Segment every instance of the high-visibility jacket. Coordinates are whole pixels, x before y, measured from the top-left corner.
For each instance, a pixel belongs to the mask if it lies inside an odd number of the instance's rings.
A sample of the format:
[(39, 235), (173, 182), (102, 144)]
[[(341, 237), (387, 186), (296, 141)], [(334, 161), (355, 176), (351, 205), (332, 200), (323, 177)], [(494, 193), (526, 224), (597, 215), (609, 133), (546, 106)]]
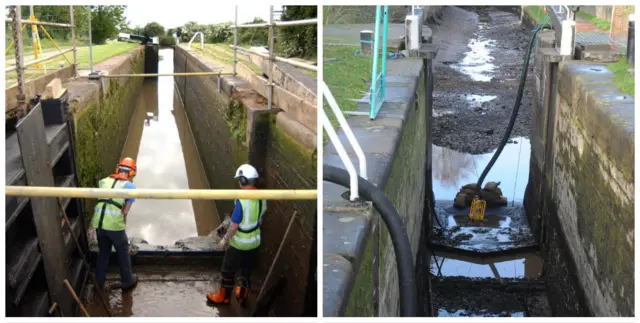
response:
[[(111, 231), (118, 231), (125, 230), (125, 225), (124, 216), (122, 212), (122, 209), (125, 203), (125, 199), (121, 198), (109, 198), (105, 199), (98, 199), (98, 203), (95, 207), (92, 223), (92, 226), (97, 229), (101, 229)], [(115, 189), (124, 189), (128, 181), (124, 180), (107, 177), (99, 181), (99, 188), (104, 189), (108, 188)]]
[(265, 200), (239, 200), (242, 207), (242, 220), (239, 224), (239, 229), (232, 238), (229, 245), (239, 250), (252, 250), (258, 248), (261, 243), (261, 231), (257, 223), (266, 211), (267, 205)]

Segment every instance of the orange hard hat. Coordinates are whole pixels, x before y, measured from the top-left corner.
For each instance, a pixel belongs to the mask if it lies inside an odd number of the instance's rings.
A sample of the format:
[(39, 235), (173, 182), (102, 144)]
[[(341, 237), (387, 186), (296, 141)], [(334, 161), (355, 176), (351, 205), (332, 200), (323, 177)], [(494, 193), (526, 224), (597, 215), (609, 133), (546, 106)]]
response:
[(117, 167), (116, 174), (119, 173), (118, 169), (124, 168), (129, 170), (128, 176), (130, 177), (134, 177), (136, 173), (137, 170), (135, 161), (131, 158), (127, 157), (125, 157), (118, 163)]

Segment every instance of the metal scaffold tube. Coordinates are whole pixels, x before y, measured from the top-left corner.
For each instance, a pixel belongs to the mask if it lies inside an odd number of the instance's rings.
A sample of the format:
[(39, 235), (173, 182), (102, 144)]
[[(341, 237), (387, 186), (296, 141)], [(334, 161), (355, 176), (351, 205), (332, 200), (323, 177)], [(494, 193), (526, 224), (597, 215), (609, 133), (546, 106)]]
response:
[[(209, 76), (214, 75), (218, 76), (223, 75), (233, 75), (233, 72), (221, 71), (214, 72), (198, 72), (176, 73), (163, 73), (131, 74), (101, 74), (96, 77), (107, 78), (132, 77), (150, 77), (173, 76)], [(85, 78), (92, 78), (95, 76), (79, 76)]]
[(15, 186), (5, 186), (5, 195), (10, 196), (51, 197), (84, 198), (125, 198), (148, 199), (183, 199), (216, 200), (253, 199), (276, 200), (317, 200), (317, 190), (230, 190), (180, 189), (112, 189), (57, 187)]

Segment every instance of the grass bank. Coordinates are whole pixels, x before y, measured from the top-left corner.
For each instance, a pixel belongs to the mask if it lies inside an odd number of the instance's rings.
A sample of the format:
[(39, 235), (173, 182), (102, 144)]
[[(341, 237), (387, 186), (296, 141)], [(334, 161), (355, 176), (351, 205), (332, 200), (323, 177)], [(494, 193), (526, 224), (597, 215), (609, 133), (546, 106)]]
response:
[(614, 63), (608, 64), (608, 68), (615, 74), (614, 81), (613, 79), (614, 85), (622, 92), (634, 96), (635, 86), (635, 73), (628, 73), (629, 67), (626, 62), (626, 56), (623, 56), (618, 62)]

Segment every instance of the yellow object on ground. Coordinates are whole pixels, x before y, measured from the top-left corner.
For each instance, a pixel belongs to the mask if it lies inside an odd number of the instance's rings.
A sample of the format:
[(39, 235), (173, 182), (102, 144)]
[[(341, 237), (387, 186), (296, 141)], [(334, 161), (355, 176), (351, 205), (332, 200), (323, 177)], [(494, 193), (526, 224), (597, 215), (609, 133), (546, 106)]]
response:
[(470, 212), (469, 215), (469, 219), (472, 221), (483, 221), (486, 207), (486, 201), (477, 199), (474, 199), (471, 204)]

